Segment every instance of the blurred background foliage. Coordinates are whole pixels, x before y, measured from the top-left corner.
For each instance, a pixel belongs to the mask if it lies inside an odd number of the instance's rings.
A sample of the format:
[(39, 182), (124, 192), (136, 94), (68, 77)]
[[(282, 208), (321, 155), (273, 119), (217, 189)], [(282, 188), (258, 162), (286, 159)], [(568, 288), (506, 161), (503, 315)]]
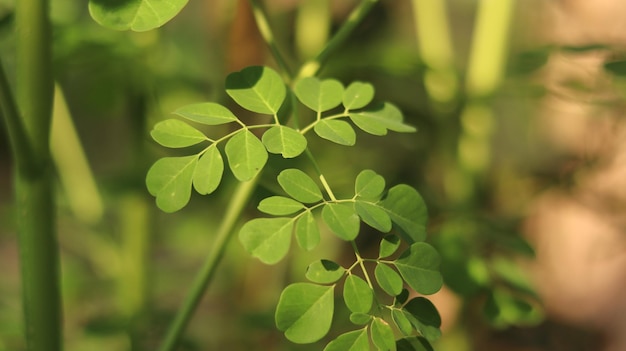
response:
[[(430, 241), (440, 250), (446, 289), (432, 298), (442, 313), (444, 332), (436, 350), (583, 350), (599, 341), (593, 331), (582, 331), (547, 316), (526, 266), (535, 251), (522, 235), (524, 218), (532, 198), (545, 188), (570, 186), (581, 161), (539, 136), (535, 125), (541, 101), (549, 94), (561, 93), (572, 99), (582, 94), (595, 106), (594, 85), (574, 78), (560, 82), (555, 93), (538, 74), (555, 54), (576, 57), (598, 51), (616, 52), (608, 46), (552, 43), (542, 39), (536, 16), (536, 1), (452, 1), (381, 1), (320, 74), (348, 83), (357, 79), (374, 84), (377, 99), (393, 102), (405, 113), (406, 122), (416, 126), (419, 133), (381, 138), (358, 133), (357, 147), (345, 148), (317, 140), (310, 141), (325, 174), (335, 188), (350, 191), (354, 177), (364, 168), (376, 169), (390, 184), (407, 183), (419, 190), (430, 208)], [(168, 152), (148, 139), (150, 127), (184, 104), (207, 101), (229, 104), (222, 86), (227, 73), (251, 65), (275, 65), (257, 31), (246, 1), (191, 1), (177, 17), (161, 29), (143, 33), (119, 32), (102, 28), (90, 18), (84, 0), (52, 1), (55, 76), (57, 81), (53, 151), (59, 179), (59, 238), (62, 251), (62, 279), (66, 350), (154, 350), (212, 243), (212, 234), (220, 220), (235, 180), (225, 176), (226, 186), (210, 196), (194, 196), (184, 211), (167, 215), (158, 211), (143, 184), (148, 165)], [(300, 278), (313, 254), (342, 261), (343, 245), (326, 235), (322, 245), (312, 253), (296, 252), (284, 263), (269, 268), (252, 259), (233, 240), (217, 274), (186, 335), (181, 350), (320, 350), (323, 344), (293, 346), (273, 327), (273, 308), (284, 285)], [(294, 65), (316, 54), (330, 34), (343, 22), (356, 1), (304, 0), (264, 0), (279, 44)], [(23, 350), (17, 247), (12, 213), (11, 166), (6, 138), (1, 138), (0, 151), (0, 350)], [(0, 5), (0, 53), (10, 73), (13, 62), (13, 0), (1, 0)], [(269, 171), (255, 197), (255, 202), (275, 189)], [(608, 100), (604, 105), (615, 106), (620, 100)], [(258, 215), (252, 203), (248, 215)], [(271, 164), (280, 170), (278, 158)]]

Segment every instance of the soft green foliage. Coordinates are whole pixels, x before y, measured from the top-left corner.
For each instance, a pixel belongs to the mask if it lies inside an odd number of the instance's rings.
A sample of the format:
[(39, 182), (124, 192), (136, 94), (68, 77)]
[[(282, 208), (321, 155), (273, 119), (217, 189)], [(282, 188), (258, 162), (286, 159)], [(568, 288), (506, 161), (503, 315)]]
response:
[(369, 341), (366, 327), (362, 329), (353, 331), (345, 333), (341, 335), (329, 343), (324, 349), (324, 351), (356, 351), (369, 350)]
[(320, 339), (329, 331), (331, 324), (334, 311), (334, 307), (333, 286), (324, 286), (307, 283), (295, 283), (285, 288), (282, 293), (279, 300), (276, 311), (276, 325), (280, 330), (285, 332), (285, 336), (290, 340), (296, 343), (309, 343), (314, 342)]
[(336, 107), (342, 103), (342, 96), (344, 92), (343, 85), (338, 81), (331, 79), (321, 81), (314, 77), (307, 77), (298, 81), (294, 87), (294, 92), (300, 101), (306, 106), (316, 112), (323, 112)]
[(255, 66), (246, 68), (238, 72), (233, 73), (228, 76), (226, 80), (226, 91), (229, 96), (241, 106), (253, 112), (264, 114), (276, 114), (283, 103), (286, 96), (286, 90), (285, 85), (279, 74), (273, 70), (266, 67)]
[(166, 1), (160, 0), (90, 0), (89, 5), (89, 10), (94, 20), (103, 26), (116, 30), (131, 30), (140, 32), (150, 30), (161, 26), (177, 15), (182, 9), (187, 4), (188, 0), (170, 0)]
[(355, 275), (349, 275), (345, 280), (344, 285), (343, 294), (344, 302), (351, 312), (367, 314), (371, 309), (374, 295), (372, 290), (363, 279)]
[(420, 242), (411, 245), (394, 263), (401, 275), (411, 287), (418, 292), (426, 295), (435, 293), (440, 289), (443, 283), (441, 275), (438, 269), (440, 262), (440, 258), (437, 252), (433, 247), (426, 243)]

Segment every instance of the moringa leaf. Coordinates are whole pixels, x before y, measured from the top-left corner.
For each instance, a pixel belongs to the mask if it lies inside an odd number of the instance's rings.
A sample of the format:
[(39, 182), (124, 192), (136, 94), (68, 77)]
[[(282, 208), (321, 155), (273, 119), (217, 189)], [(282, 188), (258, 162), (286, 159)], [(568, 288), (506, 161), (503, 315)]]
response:
[(401, 184), (393, 187), (389, 190), (385, 198), (380, 202), (380, 206), (387, 210), (392, 221), (398, 228), (404, 239), (410, 243), (422, 241), (426, 238), (426, 233), (427, 211), (425, 203), (419, 193), (413, 188), (405, 184)]
[(272, 196), (261, 200), (257, 208), (262, 212), (272, 215), (287, 215), (292, 214), (304, 209), (304, 205), (301, 203), (290, 198), (281, 196)]
[(342, 99), (343, 104), (346, 110), (352, 110), (362, 108), (369, 104), (373, 100), (374, 96), (374, 87), (369, 83), (355, 81), (348, 86), (344, 92)]
[(292, 128), (280, 125), (281, 126), (274, 126), (265, 132), (262, 137), (262, 142), (270, 153), (280, 154), (285, 158), (293, 158), (299, 156), (306, 149), (307, 141), (305, 137), (300, 133)]
[(93, 19), (99, 24), (105, 27), (116, 30), (131, 30), (139, 32), (146, 31), (162, 26), (178, 14), (182, 10), (189, 0), (170, 0), (166, 1), (154, 0), (89, 0), (89, 11)]
[(322, 194), (316, 183), (304, 172), (298, 169), (285, 169), (278, 175), (277, 179), (280, 186), (288, 195), (301, 202), (306, 203), (313, 203), (322, 200)]
[(214, 144), (209, 147), (199, 159), (193, 175), (193, 185), (195, 189), (199, 194), (204, 195), (209, 194), (216, 190), (220, 183), (223, 175), (224, 167), (224, 161), (218, 148)]
[(367, 331), (367, 327), (362, 329), (353, 331), (342, 334), (327, 344), (323, 351), (369, 351), (370, 349), (369, 340)]
[(349, 117), (360, 129), (370, 134), (382, 136), (387, 134), (387, 130), (390, 130), (398, 132), (416, 132), (415, 128), (409, 125), (403, 123), (403, 117), (401, 111), (389, 102), (366, 109), (355, 112), (350, 112)]
[(356, 134), (352, 126), (347, 122), (339, 120), (332, 120), (322, 119), (314, 125), (314, 132), (320, 137), (338, 144), (348, 146), (353, 146), (356, 142)]
[(380, 350), (385, 351), (396, 351), (396, 344), (395, 337), (393, 331), (389, 325), (386, 321), (378, 317), (374, 317), (371, 326), (371, 337), (372, 341), (376, 347)]
[(347, 241), (354, 240), (358, 235), (360, 227), (360, 221), (352, 203), (327, 203), (322, 210), (322, 218), (331, 231), (341, 239)]
[(436, 341), (441, 335), (440, 327), (441, 325), (441, 318), (437, 309), (432, 303), (431, 301), (423, 297), (416, 297), (408, 302), (403, 309), (406, 313), (407, 317), (415, 327), (419, 333), (431, 342)]
[(280, 217), (278, 218), (256, 218), (245, 223), (242, 227), (239, 233), (239, 238), (246, 251), (266, 264), (275, 264), (285, 257), (289, 249), (291, 241), (291, 235), (293, 228), (293, 219)]
[(356, 325), (365, 325), (370, 323), (372, 319), (372, 315), (364, 313), (351, 313), (349, 318), (351, 322), (352, 323)]
[(355, 182), (355, 195), (369, 200), (378, 200), (384, 191), (385, 187), (385, 180), (382, 176), (371, 170), (362, 170), (358, 175)]
[(334, 311), (334, 286), (324, 286), (308, 283), (295, 283), (286, 287), (281, 294), (275, 313), (275, 319), (277, 328), (285, 333), (286, 338), (295, 343), (302, 344), (312, 343), (319, 340), (327, 334), (330, 328)]
[(162, 146), (173, 148), (180, 148), (195, 145), (207, 140), (207, 138), (203, 133), (192, 126), (182, 121), (174, 119), (169, 119), (156, 123), (155, 125), (150, 133), (153, 139)]
[(346, 278), (344, 285), (343, 294), (344, 301), (349, 310), (355, 313), (368, 313), (371, 309), (374, 297), (373, 291), (364, 279), (352, 274)]
[(294, 92), (296, 96), (304, 105), (313, 110), (320, 113), (331, 109), (340, 105), (342, 101), (342, 96), (344, 91), (344, 87), (339, 81), (332, 79), (320, 80), (314, 77), (306, 77), (296, 81), (294, 88)]
[(242, 107), (256, 113), (276, 115), (277, 114), (286, 97), (286, 88), (284, 83), (279, 74), (271, 68), (259, 66), (251, 66), (240, 71), (229, 74), (226, 80), (226, 91), (229, 96)]
[(237, 121), (238, 119), (229, 109), (224, 106), (217, 103), (210, 102), (200, 103), (188, 105), (180, 108), (173, 113), (187, 119), (201, 124), (210, 125), (219, 125)]
[(413, 326), (408, 317), (407, 316), (407, 312), (403, 310), (399, 309), (393, 309), (391, 312), (392, 321), (393, 321), (403, 335), (408, 336), (412, 335), (413, 331)]
[(392, 228), (392, 222), (390, 217), (386, 210), (378, 205), (370, 202), (362, 201), (357, 200), (354, 204), (354, 207), (361, 220), (373, 228), (383, 233), (388, 233)]
[(339, 280), (345, 274), (346, 270), (341, 266), (335, 262), (330, 260), (322, 259), (312, 263), (308, 266), (305, 274), (306, 278), (315, 283), (324, 284), (328, 284), (333, 283)]
[(297, 220), (295, 227), (295, 235), (298, 245), (303, 249), (309, 251), (314, 249), (319, 244), (320, 240), (320, 233), (319, 228), (313, 214), (308, 210), (302, 217)]
[(403, 287), (403, 282), (402, 278), (394, 269), (383, 263), (379, 262), (376, 266), (375, 271), (375, 277), (379, 285), (385, 292), (391, 296), (395, 296), (399, 295), (402, 291)]
[(246, 129), (242, 129), (230, 138), (226, 144), (225, 149), (230, 168), (236, 178), (240, 181), (245, 181), (250, 180), (258, 174), (266, 164), (268, 157), (267, 151), (261, 141), (252, 133)]
[(191, 194), (192, 179), (198, 160), (197, 155), (192, 156), (178, 157), (168, 157), (162, 158), (156, 161), (149, 170), (146, 177), (146, 185), (150, 194), (156, 197), (156, 203), (159, 208), (165, 212), (174, 212), (179, 210), (185, 206), (189, 201)]
[(379, 257), (382, 258), (388, 257), (392, 255), (397, 251), (400, 246), (400, 238), (395, 235), (386, 235), (381, 241), (379, 249)]
[(428, 295), (439, 291), (443, 283), (442, 277), (439, 271), (440, 257), (438, 253), (433, 247), (426, 243), (422, 242), (418, 242), (411, 245), (394, 263), (401, 275), (411, 288), (421, 294)]

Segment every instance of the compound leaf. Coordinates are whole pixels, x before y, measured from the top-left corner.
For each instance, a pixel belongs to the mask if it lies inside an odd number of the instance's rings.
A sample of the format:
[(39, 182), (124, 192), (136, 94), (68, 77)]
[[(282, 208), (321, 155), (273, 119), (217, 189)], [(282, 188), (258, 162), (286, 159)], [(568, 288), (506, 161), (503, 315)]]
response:
[(162, 146), (173, 148), (179, 148), (191, 146), (207, 140), (207, 137), (200, 131), (188, 124), (182, 121), (174, 119), (169, 119), (157, 123), (150, 133), (153, 139)]
[(412, 244), (394, 263), (394, 264), (409, 286), (419, 293), (426, 295), (432, 294), (438, 291), (441, 287), (443, 282), (442, 277), (439, 271), (440, 257), (436, 250), (428, 244), (421, 242)]
[(354, 205), (354, 207), (361, 220), (373, 228), (381, 232), (386, 233), (390, 231), (392, 227), (392, 222), (389, 215), (383, 208), (376, 204), (371, 203), (357, 200)]
[(313, 215), (309, 210), (302, 217), (297, 220), (295, 227), (295, 235), (298, 245), (303, 249), (309, 251), (314, 249), (319, 244), (320, 240), (320, 235), (319, 228), (315, 219)]
[(399, 295), (402, 291), (403, 287), (403, 282), (402, 278), (394, 269), (383, 263), (378, 263), (375, 269), (375, 277), (379, 285), (385, 292), (391, 296), (395, 296)]
[(175, 114), (195, 122), (206, 125), (219, 125), (237, 121), (238, 119), (229, 109), (224, 106), (217, 103), (209, 102), (204, 103), (200, 103), (188, 105), (178, 109), (173, 113)]
[(352, 146), (356, 143), (356, 134), (352, 126), (347, 122), (339, 120), (333, 120), (321, 119), (314, 127), (315, 133), (322, 138), (341, 145)]
[(372, 290), (367, 283), (367, 282), (358, 276), (351, 274), (346, 279), (344, 284), (343, 295), (344, 301), (349, 310), (355, 313), (367, 313), (370, 311), (373, 301), (374, 295)]
[(193, 175), (193, 185), (195, 189), (199, 194), (204, 195), (209, 194), (216, 190), (220, 183), (223, 175), (224, 163), (221, 153), (217, 147), (214, 144), (209, 147), (199, 159)]
[(385, 180), (382, 176), (371, 170), (362, 170), (358, 175), (355, 182), (355, 195), (362, 198), (370, 200), (375, 200), (379, 199), (383, 192), (385, 188)]
[(396, 351), (396, 344), (395, 337), (391, 328), (387, 322), (380, 318), (376, 317), (372, 320), (371, 331), (371, 335), (372, 341), (376, 347), (380, 350), (387, 351)]
[(360, 221), (352, 203), (327, 203), (322, 210), (322, 219), (333, 233), (343, 240), (350, 241), (355, 239), (359, 232), (360, 226)]
[(319, 188), (313, 180), (304, 172), (298, 169), (288, 169), (281, 171), (277, 178), (278, 182), (281, 187), (288, 195), (301, 202), (306, 203), (313, 203), (322, 200), (322, 194)]
[(287, 215), (292, 214), (304, 209), (304, 205), (301, 203), (290, 198), (285, 197), (281, 196), (273, 196), (264, 199), (259, 203), (258, 208), (260, 211), (271, 215)]
[(374, 96), (374, 87), (369, 83), (355, 81), (350, 84), (345, 90), (342, 98), (345, 109), (350, 110), (362, 108), (369, 104), (373, 100)]
[(241, 106), (253, 112), (264, 114), (277, 114), (286, 96), (286, 88), (284, 83), (279, 74), (271, 68), (259, 66), (251, 66), (240, 71), (229, 74), (226, 80), (226, 93)]
[(279, 125), (281, 126), (274, 126), (265, 132), (262, 137), (262, 141), (269, 152), (276, 154), (280, 154), (285, 158), (293, 158), (298, 156), (306, 149), (307, 141), (303, 135), (290, 127)]
[(151, 0), (117, 0), (113, 1), (99, 0), (90, 0), (89, 5), (89, 11), (92, 17), (96, 22), (105, 27), (116, 30), (131, 30), (139, 32), (146, 31), (159, 27), (166, 23), (178, 14), (182, 10), (189, 0), (171, 0), (167, 1)]
[(306, 278), (315, 283), (324, 284), (328, 284), (333, 283), (339, 280), (345, 274), (346, 270), (341, 266), (335, 262), (330, 260), (322, 259), (312, 263), (308, 266), (305, 274)]
[(379, 257), (382, 258), (388, 257), (392, 255), (397, 251), (400, 246), (400, 238), (395, 235), (386, 235), (381, 241), (379, 249)]
[(403, 117), (401, 111), (393, 105), (389, 103), (384, 103), (384, 104), (356, 112), (351, 112), (349, 115), (350, 119), (361, 129), (366, 132), (375, 135), (386, 135), (388, 130), (399, 132), (413, 132), (417, 130), (413, 127), (403, 123)]
[(333, 79), (320, 80), (314, 77), (306, 77), (297, 81), (294, 87), (294, 92), (297, 98), (307, 107), (317, 112), (321, 112), (329, 110), (341, 104), (344, 89), (342, 84), (338, 81)]
[(427, 210), (424, 201), (418, 192), (410, 186), (404, 184), (400, 184), (393, 187), (389, 190), (387, 195), (379, 204), (386, 210), (387, 210), (392, 221), (398, 226), (403, 237), (410, 243), (421, 241), (425, 240), (426, 234)]
[(156, 161), (149, 170), (146, 176), (146, 185), (150, 194), (156, 197), (156, 203), (159, 208), (165, 212), (174, 212), (184, 207), (189, 201), (191, 194), (192, 179), (198, 159), (196, 155), (191, 156), (177, 157), (168, 157), (162, 158)]
[(291, 240), (291, 235), (293, 228), (293, 218), (257, 218), (247, 222), (242, 227), (239, 233), (239, 237), (241, 242), (244, 247), (252, 256), (256, 257), (264, 263), (269, 264), (274, 264), (280, 261), (287, 253), (289, 249)]
[(307, 283), (295, 283), (286, 287), (281, 294), (275, 314), (275, 319), (277, 328), (285, 333), (286, 338), (295, 343), (301, 344), (312, 343), (319, 340), (327, 334), (331, 326), (334, 309), (334, 295), (333, 297), (334, 286), (324, 286)]
[(366, 328), (361, 329), (353, 331), (342, 334), (327, 344), (323, 351), (369, 351), (370, 347)]
[(225, 146), (225, 150), (231, 171), (239, 181), (246, 181), (251, 179), (258, 174), (265, 165), (267, 161), (268, 157), (267, 151), (261, 141), (252, 133), (246, 129), (242, 129), (229, 139)]
[(431, 342), (437, 340), (441, 335), (440, 327), (441, 325), (441, 318), (436, 308), (431, 301), (423, 297), (416, 297), (408, 302), (404, 307), (404, 311), (408, 314), (407, 317), (415, 327), (421, 335)]

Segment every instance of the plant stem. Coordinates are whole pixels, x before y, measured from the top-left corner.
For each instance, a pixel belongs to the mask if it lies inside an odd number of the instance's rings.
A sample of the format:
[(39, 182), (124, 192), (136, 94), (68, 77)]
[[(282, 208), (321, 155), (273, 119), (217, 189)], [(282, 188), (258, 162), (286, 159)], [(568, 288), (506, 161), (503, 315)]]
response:
[(216, 270), (217, 266), (225, 251), (225, 250), (238, 219), (243, 211), (256, 187), (260, 174), (251, 181), (239, 183), (233, 195), (217, 233), (211, 252), (195, 280), (189, 293), (184, 301), (168, 331), (165, 339), (158, 351), (173, 351), (183, 332), (192, 316)]

